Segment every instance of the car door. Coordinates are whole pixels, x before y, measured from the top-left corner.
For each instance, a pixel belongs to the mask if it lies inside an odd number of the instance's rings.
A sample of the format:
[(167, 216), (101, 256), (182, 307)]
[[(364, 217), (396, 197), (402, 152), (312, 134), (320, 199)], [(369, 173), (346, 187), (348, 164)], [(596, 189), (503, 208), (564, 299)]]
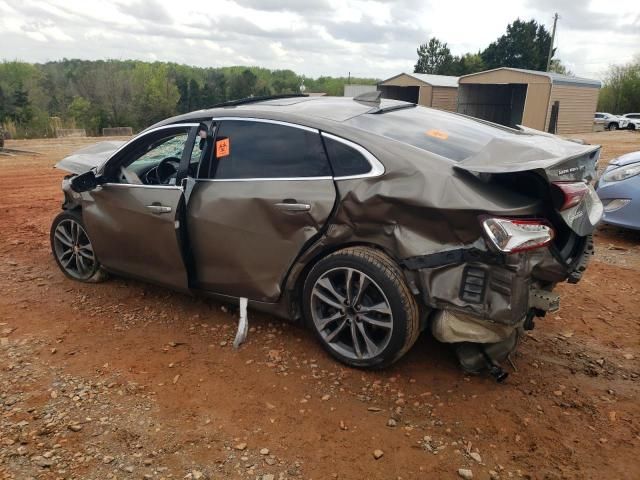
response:
[[(131, 142), (109, 160), (101, 173), (105, 183), (90, 191), (83, 194), (83, 217), (94, 247), (95, 252), (101, 263), (109, 270), (182, 290), (188, 289), (188, 277), (183, 260), (179, 217), (183, 202), (183, 190), (172, 178), (169, 184), (149, 184), (153, 179), (153, 167), (163, 158), (177, 158), (179, 162), (190, 156), (193, 148), (197, 124), (160, 127), (149, 132)], [(122, 166), (129, 172), (129, 180), (123, 177)], [(150, 179), (144, 178), (148, 172)]]
[(217, 293), (265, 302), (276, 302), (280, 296), (282, 283), (291, 265), (305, 244), (317, 238), (328, 219), (336, 200), (336, 192), (329, 164), (318, 131), (302, 126), (267, 120), (233, 118), (217, 120), (213, 157), (205, 169), (201, 167), (190, 194), (186, 215), (187, 227), (197, 287)]

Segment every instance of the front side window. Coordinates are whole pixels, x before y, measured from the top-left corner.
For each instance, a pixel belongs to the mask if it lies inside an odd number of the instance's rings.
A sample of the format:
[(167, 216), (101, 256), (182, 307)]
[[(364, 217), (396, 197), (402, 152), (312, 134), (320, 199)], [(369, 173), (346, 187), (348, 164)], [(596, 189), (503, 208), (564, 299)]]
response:
[(171, 135), (157, 140), (146, 148), (150, 149), (138, 157), (130, 160), (128, 164), (122, 165), (132, 168), (141, 168), (158, 165), (163, 160), (169, 158), (175, 159), (179, 162), (181, 158), (187, 138), (187, 133), (181, 133), (179, 134)]
[(217, 132), (214, 150), (216, 154), (216, 169), (210, 176), (216, 179), (250, 179), (320, 177), (331, 176), (331, 171), (318, 132), (275, 123), (252, 121), (225, 120), (221, 124)]
[(136, 140), (131, 144), (115, 164), (110, 165), (110, 178), (119, 183), (154, 185), (164, 184), (169, 185), (175, 184), (178, 167), (188, 140), (188, 127), (178, 129), (163, 129), (147, 134), (143, 137)]

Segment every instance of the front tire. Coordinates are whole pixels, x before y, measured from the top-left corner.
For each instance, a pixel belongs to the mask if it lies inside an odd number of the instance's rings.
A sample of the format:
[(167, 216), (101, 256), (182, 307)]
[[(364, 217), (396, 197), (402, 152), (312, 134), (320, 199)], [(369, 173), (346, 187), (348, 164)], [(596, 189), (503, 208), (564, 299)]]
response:
[(420, 333), (418, 306), (398, 266), (385, 254), (375, 249), (366, 247), (350, 247), (332, 254), (319, 261), (312, 269), (306, 279), (303, 290), (303, 307), (305, 319), (325, 349), (338, 360), (350, 366), (364, 368), (380, 368), (390, 365), (402, 357), (416, 341)]
[(618, 129), (618, 125), (615, 123), (610, 123), (608, 126), (608, 130), (611, 131), (616, 131)]
[(107, 276), (94, 253), (92, 244), (82, 219), (81, 213), (75, 210), (66, 210), (57, 215), (53, 221), (50, 232), (50, 239), (52, 252), (58, 266), (66, 276), (74, 280), (89, 283), (95, 283), (105, 280)]

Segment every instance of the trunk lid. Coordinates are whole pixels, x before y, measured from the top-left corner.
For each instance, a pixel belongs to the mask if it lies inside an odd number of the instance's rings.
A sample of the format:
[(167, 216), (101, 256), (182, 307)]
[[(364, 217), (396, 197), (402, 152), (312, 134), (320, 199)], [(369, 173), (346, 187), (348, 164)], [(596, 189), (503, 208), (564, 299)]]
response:
[(550, 190), (549, 198), (558, 193), (553, 183), (570, 182), (583, 182), (587, 185), (588, 191), (576, 206), (562, 210), (554, 208), (570, 229), (580, 236), (585, 236), (593, 232), (603, 213), (603, 207), (592, 185), (596, 177), (597, 163), (600, 153), (600, 145), (586, 145), (545, 134), (534, 134), (527, 131), (510, 137), (495, 137), (480, 150), (457, 164), (456, 168), (481, 176), (511, 174), (525, 172), (534, 172), (546, 180)]
[(83, 148), (64, 158), (57, 163), (54, 167), (76, 174), (81, 174), (101, 165), (126, 142), (122, 141), (103, 141)]

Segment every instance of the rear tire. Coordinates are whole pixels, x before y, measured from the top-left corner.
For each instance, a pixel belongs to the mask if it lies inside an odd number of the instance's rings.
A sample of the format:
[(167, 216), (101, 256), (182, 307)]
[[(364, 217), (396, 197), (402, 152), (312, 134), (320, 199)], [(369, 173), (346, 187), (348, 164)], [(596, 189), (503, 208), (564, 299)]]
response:
[(418, 305), (407, 285), (401, 270), (387, 255), (375, 249), (366, 247), (350, 247), (332, 254), (319, 261), (312, 269), (305, 280), (302, 303), (305, 319), (325, 349), (338, 360), (352, 367), (367, 368), (381, 368), (396, 362), (412, 347), (420, 334)]
[(52, 252), (57, 264), (64, 274), (71, 279), (87, 283), (96, 283), (106, 280), (108, 275), (102, 268), (100, 263), (94, 253), (92, 244), (83, 222), (81, 213), (77, 210), (66, 210), (57, 215), (53, 221), (50, 232), (50, 239)]

